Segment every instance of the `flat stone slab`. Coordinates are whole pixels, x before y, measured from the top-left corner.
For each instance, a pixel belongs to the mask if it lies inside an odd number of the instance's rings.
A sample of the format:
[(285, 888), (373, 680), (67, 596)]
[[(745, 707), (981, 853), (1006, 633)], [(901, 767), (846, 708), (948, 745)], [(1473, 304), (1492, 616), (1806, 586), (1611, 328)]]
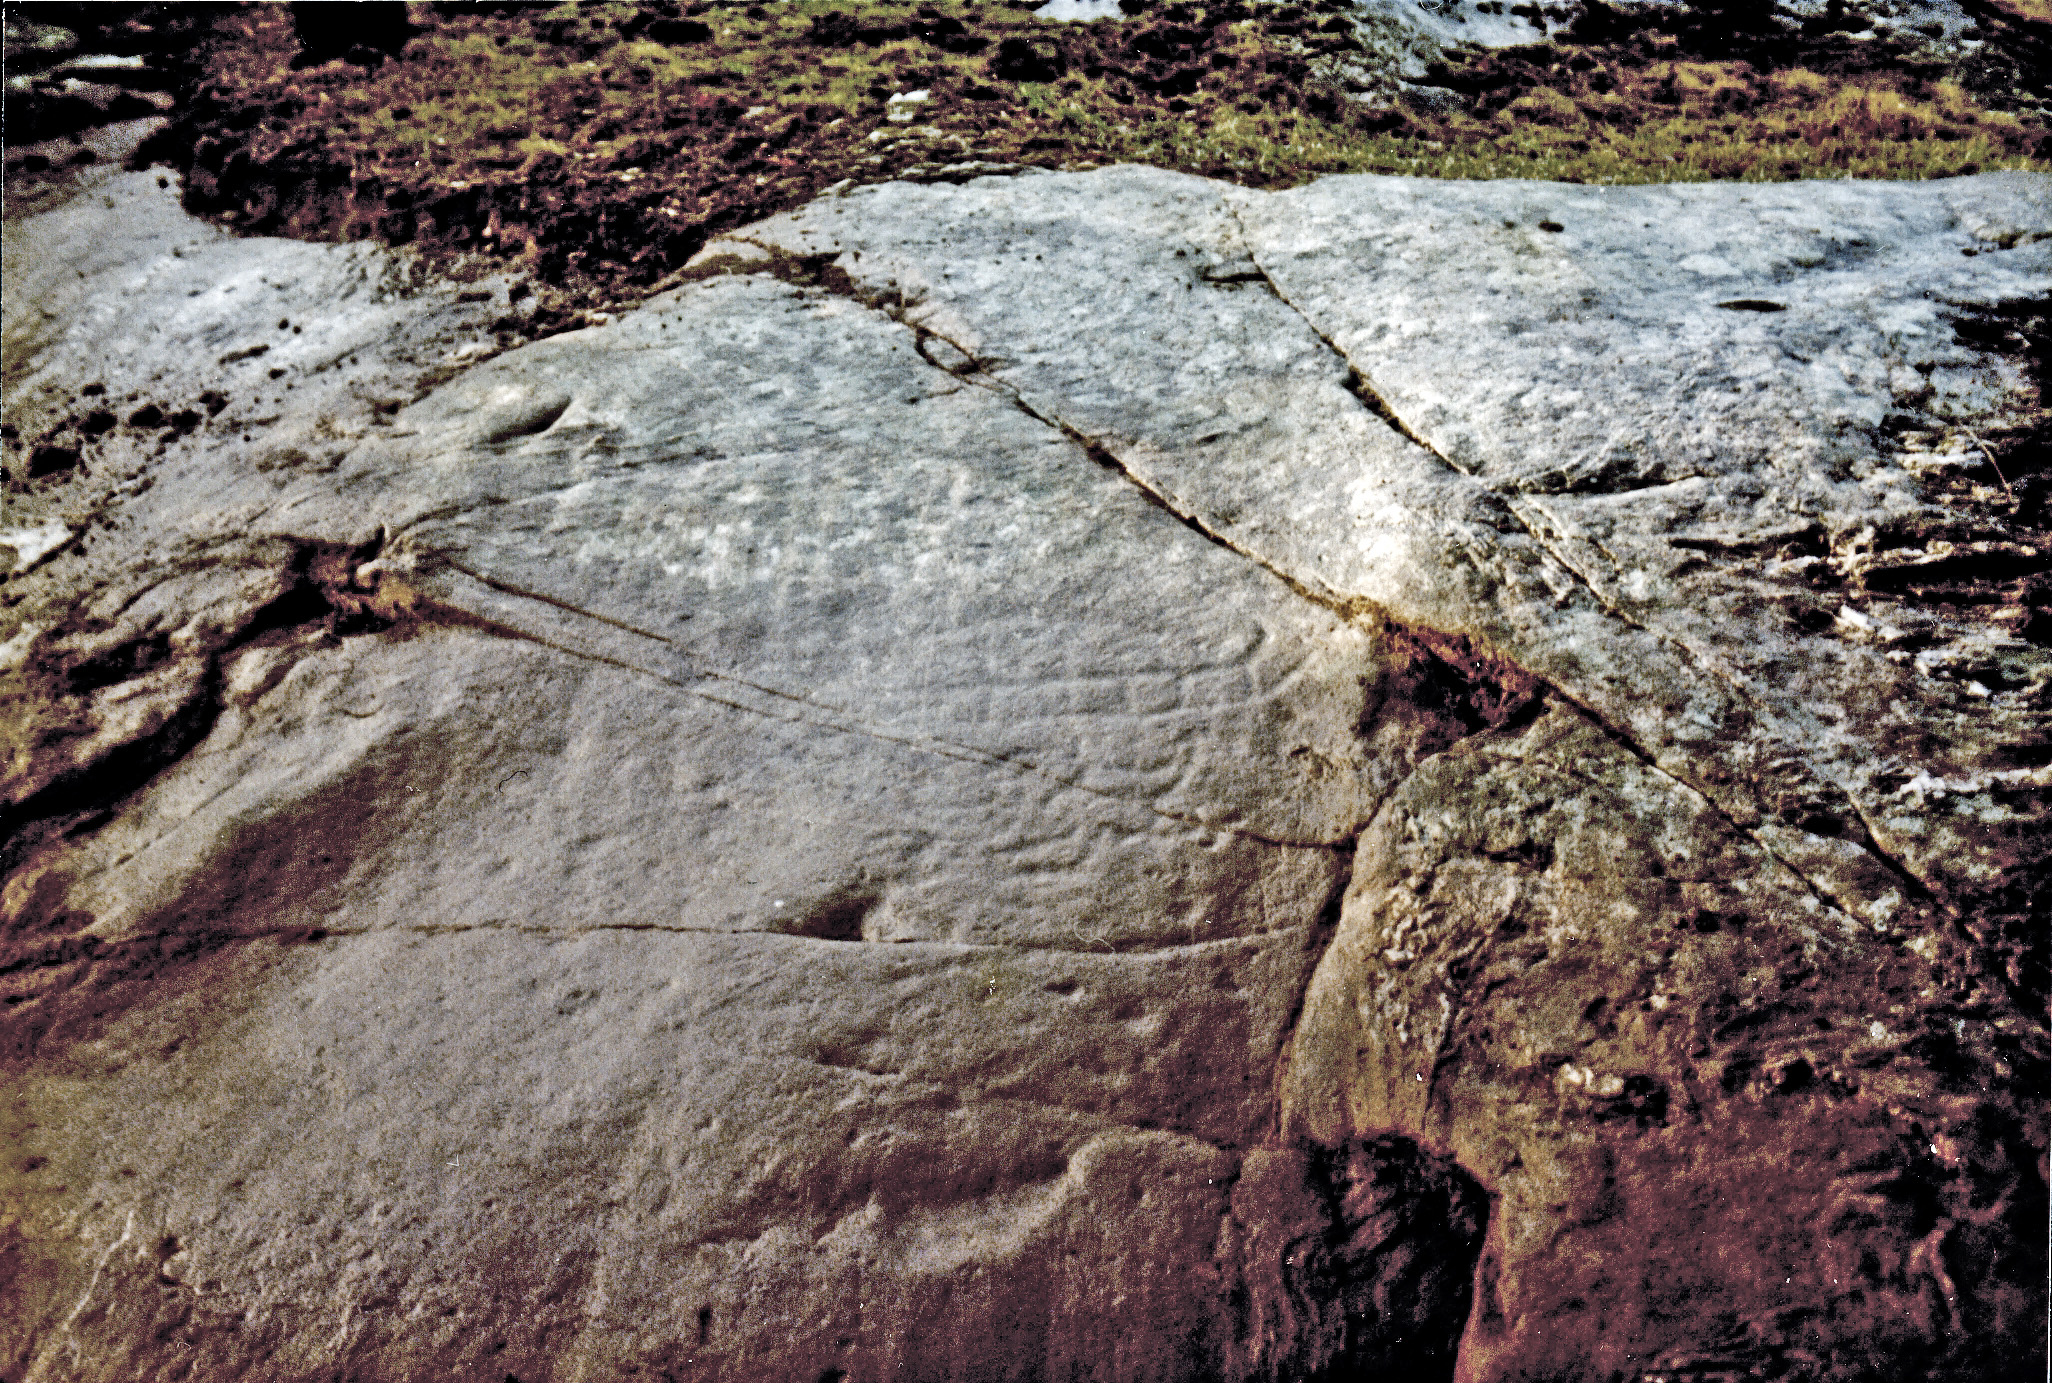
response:
[(20, 728), (0, 780), (8, 1143), (0, 1200), (10, 1263), (0, 1350), (26, 1377), (901, 1378), (1599, 1377), (1710, 1368), (1851, 1381), (1922, 1359), (1931, 1378), (1981, 1378), (2036, 1349), (2042, 1317), (2047, 651), (2036, 623), (2041, 519), (1998, 502), (1954, 443), (2040, 425), (2030, 362), (1999, 329), (2052, 281), (2046, 179), (1622, 190), (1344, 178), (1268, 195), (1140, 168), (856, 190), (737, 233), (683, 285), (612, 321), (499, 353), (489, 324), (520, 301), (515, 281), (433, 284), (378, 250), (229, 240), (185, 222), (149, 174), (8, 227), (7, 421), (77, 464), (6, 490), (0, 705)]

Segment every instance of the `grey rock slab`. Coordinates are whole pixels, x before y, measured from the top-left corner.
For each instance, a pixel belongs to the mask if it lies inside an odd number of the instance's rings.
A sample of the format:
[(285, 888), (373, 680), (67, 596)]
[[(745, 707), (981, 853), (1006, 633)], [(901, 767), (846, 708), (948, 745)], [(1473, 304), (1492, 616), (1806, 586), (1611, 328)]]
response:
[(1510, 7), (1470, 0), (1356, 0), (1350, 8), (1357, 25), (1363, 30), (1372, 54), (1388, 56), (1394, 46), (1389, 40), (1400, 36), (1411, 40), (1395, 50), (1410, 60), (1408, 77), (1424, 75), (1420, 61), (1429, 46), (1435, 55), (1463, 47), (1495, 48), (1542, 41), (1547, 34), (1548, 22), (1534, 10), (1524, 14), (1509, 13)]
[(1033, 12), (1035, 17), (1056, 22), (1084, 22), (1108, 19), (1118, 20), (1124, 17), (1117, 0), (1050, 0)]
[[(1989, 1194), (2026, 1219), (2043, 1092), (2020, 1089), (2043, 1042), (1971, 943), (1918, 905), (1874, 838), (1825, 827), (1845, 795), (1883, 791), (1821, 723), (1909, 677), (1865, 597), (1780, 682), (1719, 648), (1768, 636), (1784, 541), (1821, 542), (1851, 583), (1879, 557), (1858, 534), (1931, 501), (1848, 432), (1874, 376), (1771, 414), (1708, 409), (1816, 511), (1790, 539), (1716, 469), (1625, 491), (1536, 484), (1581, 454), (1539, 429), (1450, 460), (1342, 335), (1375, 284), (1309, 304), (1295, 273), (1368, 274), (1404, 246), (1325, 249), (1352, 216), (1169, 174), (1123, 170), (852, 192), (742, 232), (689, 283), (609, 323), (483, 360), (489, 301), (405, 278), (380, 251), (198, 238), (205, 260), (99, 243), (90, 199), (9, 228), (10, 244), (81, 265), (8, 302), (9, 416), (58, 427), (72, 383), (213, 389), (282, 276), (350, 302), (305, 378), (321, 407), (227, 418), (155, 454), (114, 436), (84, 474), (30, 490), (15, 532), (55, 518), (80, 535), (7, 583), (3, 709), (35, 732), (10, 750), (1, 916), (8, 1262), (0, 1351), (36, 1380), (149, 1376), (778, 1377), (1312, 1376), (1331, 1365), (1409, 1377), (1372, 1343), (1396, 1321), (1468, 1320), (1467, 1376), (1583, 1368), (1563, 1324), (1609, 1331), (1605, 1367), (1666, 1366), (1743, 1314), (1718, 1367), (1770, 1363), (1795, 1291), (1843, 1269), (1845, 1351), (2026, 1338), (2017, 1236), (1963, 1200), (1934, 1228), (1872, 1181), (1947, 1158), (1946, 1195)], [(1994, 765), (2030, 707), (2006, 682), (1985, 740), (1903, 748), (1886, 831), (1965, 841), (1917, 858), (1945, 888), (2006, 887), (2041, 840), (2031, 773)], [(1946, 291), (1972, 305), (2031, 290), (2030, 185), (2000, 179), (1816, 198), (1904, 274), (1930, 241), (1967, 266)], [(1547, 332), (1573, 265), (1442, 289), (1476, 339)], [(2023, 409), (2014, 364), (1967, 347), (1932, 362), (1931, 431)], [(1700, 1263), (1673, 1254), (1723, 1190), (1766, 1198)], [(1410, 202), (1414, 228), (1478, 193), (1375, 179), (1343, 194)], [(1591, 411), (1647, 408), (1626, 370), (1591, 377)], [(192, 236), (144, 182), (109, 211)], [(1875, 289), (1818, 296), (1867, 333)], [(2024, 660), (1988, 621), (1956, 620), (1990, 655)], [(1930, 1293), (1955, 1259), (1964, 1331)], [(1689, 1225), (1633, 1238), (1648, 1213), (1678, 1203)], [(1712, 363), (1744, 352), (1711, 333), (1686, 339)], [(1496, 430), (1489, 378), (1457, 380)]]
[[(1374, 55), (1388, 59), (1393, 53), (1411, 57), (1425, 43), (1442, 52), (1464, 48), (1494, 48), (1562, 38), (1587, 11), (1587, 5), (1510, 6), (1494, 0), (1357, 0), (1352, 8)], [(1976, 22), (1956, 0), (1888, 0), (1879, 4), (1841, 3), (1834, 8), (1824, 0), (1780, 0), (1746, 21), (1763, 20), (1793, 36), (1805, 21), (1831, 18), (1847, 25), (1843, 33), (1883, 36), (1954, 62), (1981, 47)], [(1620, 0), (1609, 7), (1628, 15), (1676, 14), (1704, 8), (1679, 0)], [(1414, 78), (1424, 74), (1421, 66), (1404, 73)]]
[[(6, 221), (0, 330), (6, 363), (5, 417), (19, 432), (22, 450), (44, 435), (80, 448), (83, 465), (55, 483), (8, 487), (0, 496), (0, 528), (28, 527), (67, 514), (77, 528), (112, 505), (147, 522), (147, 540), (158, 545), (243, 532), (271, 495), (296, 470), (325, 468), (427, 386), (498, 348), (488, 324), (508, 310), (509, 278), (499, 273), (465, 286), (431, 279), (410, 259), (369, 245), (339, 246), (231, 237), (180, 209), (176, 183), (150, 171), (117, 174), (51, 212)], [(75, 424), (102, 409), (113, 417), (108, 430), (81, 436)], [(57, 581), (90, 586), (60, 570)], [(23, 459), (10, 445), (9, 470)], [(153, 406), (156, 419), (132, 421)]]
[[(1776, 188), (1571, 189), (1377, 178), (1333, 179), (1288, 194), (1260, 195), (1153, 170), (1120, 169), (933, 188), (883, 187), (824, 200), (739, 236), (801, 255), (832, 255), (865, 296), (976, 361), (976, 374), (1100, 447), (1171, 508), (1330, 603), (1476, 639), (1586, 706), (1669, 772), (1703, 791), (1861, 923), (1916, 927), (1922, 890), (1998, 891), (2017, 876), (2008, 838), (2042, 813), (1998, 800), (2006, 784), (2030, 799), (2042, 710), (2029, 692), (1991, 732), (1955, 709), (1961, 751), (1932, 753), (1932, 772), (2020, 772), (1901, 831), (1895, 788), (1919, 771), (1904, 743), (1921, 708), (1891, 709), (1888, 695), (1910, 675), (1880, 654), (1817, 638), (1795, 640), (1817, 665), (1784, 688), (1773, 660), (1789, 651), (1788, 600), (1819, 600), (1798, 574), (1781, 575), (1781, 601), (1703, 597), (1659, 579), (1703, 552), (1672, 546), (1675, 491), (1705, 534), (1746, 514), (1783, 542), (1792, 521), (1847, 535), (1898, 512), (1930, 512), (1907, 473), (1846, 430), (1885, 421), (1896, 373), (1864, 331), (1923, 336), (1962, 417), (2000, 413), (2015, 367), (1939, 339), (1940, 313), (1905, 276), (1940, 265), (1942, 293), (1984, 307), (2034, 290), (2041, 250), (2030, 240), (2044, 180), (1992, 177), (1905, 191), (1825, 183)], [(1715, 306), (1747, 292), (1735, 259), (1762, 281), (1817, 270), (1813, 348), (1851, 364), (1814, 398), (1812, 369), (1756, 366), (1775, 314)], [(1650, 506), (1584, 540), (1566, 520), (1575, 478), (1600, 476)], [(1436, 438), (1432, 399), (1458, 399), (1489, 426), (1533, 388), (1576, 396), (1504, 438), (1460, 412), (1458, 437)], [(1670, 342), (1679, 339), (1698, 376), (1645, 366), (1649, 342)], [(1622, 427), (1641, 439), (1630, 469), (1602, 449)], [(2005, 822), (1992, 854), (1971, 844), (1988, 813)], [(1538, 228), (1553, 213), (1583, 216), (1581, 237)], [(1702, 472), (1727, 478), (1708, 506), (1687, 485)], [(1738, 654), (1720, 661), (1697, 647), (1711, 637)], [(2038, 656), (2011, 637), (2003, 651), (2028, 663)], [(1591, 570), (1594, 546), (1614, 570)]]
[[(1465, 45), (1489, 48), (1541, 41), (1547, 31), (1544, 21), (1514, 13), (1488, 0), (1358, 0), (1347, 8), (1373, 59), (1412, 78), (1423, 75), (1425, 63), (1453, 48)], [(1118, 0), (1050, 0), (1032, 12), (1037, 18), (1058, 22), (1088, 22), (1127, 17)]]

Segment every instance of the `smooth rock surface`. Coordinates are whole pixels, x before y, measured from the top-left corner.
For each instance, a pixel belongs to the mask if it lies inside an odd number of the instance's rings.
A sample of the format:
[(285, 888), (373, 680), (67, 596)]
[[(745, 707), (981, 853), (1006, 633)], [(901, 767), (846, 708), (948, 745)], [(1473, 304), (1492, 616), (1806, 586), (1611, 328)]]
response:
[[(1984, 497), (1935, 494), (1902, 438), (2031, 423), (2031, 370), (1971, 324), (2052, 289), (2046, 180), (1613, 190), (1344, 178), (1270, 196), (1144, 169), (856, 190), (743, 232), (691, 282), (610, 323), (483, 359), (510, 287), (417, 284), (380, 252), (221, 239), (183, 222), (146, 174), (8, 230), (7, 417), (23, 438), (64, 436), (66, 411), (224, 392), (223, 408), (162, 444), (125, 424), (94, 435), (76, 472), (9, 488), (1, 530), (78, 532), (8, 579), (1, 634), (8, 757), (0, 1358), (25, 1378), (1285, 1378), (2024, 1377), (2043, 1372), (2047, 653), (2029, 621), (2044, 536)], [(1946, 586), (1874, 577), (1966, 554)]]

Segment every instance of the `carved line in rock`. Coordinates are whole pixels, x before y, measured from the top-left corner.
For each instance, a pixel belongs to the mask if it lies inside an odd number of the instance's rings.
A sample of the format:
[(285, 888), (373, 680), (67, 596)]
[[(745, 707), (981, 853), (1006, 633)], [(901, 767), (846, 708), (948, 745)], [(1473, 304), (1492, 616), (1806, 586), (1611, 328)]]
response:
[[(922, 358), (935, 368), (994, 392), (1032, 419), (1060, 431), (1100, 466), (1119, 475), (1149, 501), (1213, 543), (1266, 571), (1299, 596), (1348, 620), (1406, 633), (1426, 646), (1457, 637), (1414, 625), (1364, 597), (1346, 596), (1309, 582), (1233, 540), (1142, 477), (1097, 440), (1059, 416), (1038, 409), (1014, 387), (990, 373), (970, 349), (923, 323), (908, 321), (902, 289), (898, 295), (862, 288), (839, 264), (836, 253), (797, 255), (781, 246), (732, 233), (724, 238), (762, 250), (767, 258), (756, 260), (723, 257), (701, 265), (693, 279), (762, 272), (802, 287), (819, 288), (862, 304), (911, 329)], [(1422, 439), (1395, 411), (1336, 343), (1288, 298), (1250, 250), (1245, 252), (1252, 271), (1202, 276), (1207, 282), (1228, 286), (1259, 282), (1280, 302), (1291, 309), (1346, 369), (1348, 391), (1382, 422), (1456, 473), (1475, 478)], [(1492, 651), (1487, 656), (1510, 674), (1543, 686), (1581, 709), (1639, 757), (1652, 762), (1622, 728), (1612, 726), (1570, 692)], [(1563, 561), (1562, 565), (1592, 597), (1619, 621), (1670, 644), (1602, 600), (1583, 575)], [(963, 360), (952, 367), (935, 358), (927, 343), (938, 339)], [(1558, 555), (1521, 515), (1512, 515), (1550, 555)]]
[[(1475, 675), (1461, 677), (1494, 694), (1492, 699), (1509, 709), (1484, 721), (1492, 728), (1528, 705), (1541, 690), (1559, 690), (1501, 654), (1473, 647), (1473, 640), (1402, 620), (1373, 601), (1339, 594), (1310, 582), (1235, 541), (1141, 476), (1101, 442), (1061, 417), (1038, 409), (1015, 388), (992, 374), (970, 350), (926, 324), (905, 320), (905, 301), (862, 289), (837, 265), (837, 254), (794, 255), (781, 247), (736, 234), (725, 237), (764, 250), (767, 260), (713, 260), (699, 277), (714, 277), (732, 273), (766, 273), (800, 286), (820, 288), (858, 302), (912, 330), (919, 355), (932, 367), (998, 395), (1027, 417), (1062, 434), (1098, 466), (1120, 477), (1149, 503), (1215, 545), (1256, 566), (1299, 597), (1352, 623), (1365, 625), (1411, 657), (1441, 660), (1458, 673), (1472, 667)], [(1362, 381), (1362, 402), (1409, 439), (1417, 440)], [(1249, 273), (1209, 278), (1210, 282), (1233, 285), (1260, 281), (1282, 300), (1257, 263)], [(936, 358), (930, 343), (938, 340), (962, 359), (952, 366)], [(1349, 844), (1359, 836), (1357, 831), (1338, 844)], [(1350, 381), (1360, 379), (1349, 366)]]
[[(442, 924), (426, 923), (386, 928), (318, 926), (216, 928), (185, 935), (164, 931), (109, 938), (88, 934), (83, 940), (67, 937), (0, 964), (0, 977), (80, 963), (100, 964), (132, 958), (143, 964), (169, 941), (180, 942), (179, 959), (237, 944), (264, 941), (294, 945), (395, 935), (443, 937), (485, 932), (560, 938), (610, 932), (721, 937), (767, 944), (839, 945), (862, 938), (819, 931), (751, 931), (645, 922), (592, 922), (561, 926), (492, 920), (478, 923)], [(918, 940), (892, 941), (891, 946), (915, 952), (1014, 954), (1044, 952), (1131, 956), (1217, 949), (1233, 945), (1235, 939), (1210, 939), (1191, 942), (1117, 945), (1105, 952), (1050, 945)], [(1321, 922), (1320, 933), (1328, 936), (1335, 925), (1341, 885)]]

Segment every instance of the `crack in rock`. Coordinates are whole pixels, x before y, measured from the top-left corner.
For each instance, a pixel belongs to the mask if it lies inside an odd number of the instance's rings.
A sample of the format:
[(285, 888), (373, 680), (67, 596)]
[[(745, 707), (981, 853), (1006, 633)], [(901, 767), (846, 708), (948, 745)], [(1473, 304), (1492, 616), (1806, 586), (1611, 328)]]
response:
[[(1734, 696), (1752, 706), (1756, 713), (1762, 709), (1729, 673), (1681, 641), (1648, 627), (1611, 600), (1513, 499), (1506, 507), (1536, 544), (1576, 579), (1581, 589), (1611, 617), (1682, 655), (1693, 668), (1727, 686)], [(1283, 291), (1250, 248), (1249, 256), (1260, 269), (1261, 281), (1276, 298), (1290, 308), (1347, 369), (1348, 387), (1369, 411), (1388, 423), (1394, 430), (1454, 472), (1479, 481), (1480, 477), (1434, 446), (1407, 423), (1348, 354)], [(1861, 823), (1863, 839), (1856, 843), (1898, 880), (1909, 898), (1928, 904), (1938, 905), (1927, 884), (1878, 844), (1865, 813), (1849, 793), (1806, 771), (1807, 778), (1824, 788)], [(1776, 850), (1719, 803), (1719, 809), (1735, 826), (1753, 836), (1768, 852), (1800, 878), (1821, 901), (1852, 917), (1864, 916), (1871, 900), (1845, 895)], [(1574, 704), (1650, 766), (1660, 767), (1652, 750), (1637, 742), (1627, 729), (1557, 682), (1548, 682), (1549, 689)], [(1702, 792), (1704, 786), (1671, 774), (1677, 781)], [(1717, 795), (1705, 793), (1714, 803)]]
[[(1776, 855), (1812, 881), (1819, 894), (1850, 914), (1881, 924), (1875, 912), (1900, 913), (1893, 925), (1915, 927), (1918, 913), (1933, 902), (1927, 884), (1875, 841), (1866, 821), (1838, 786), (1815, 773), (1801, 754), (1774, 755), (1780, 780), (1750, 791), (1699, 749), (1666, 754), (1557, 676), (1550, 679), (1555, 688), (1672, 773), (1712, 799), (1741, 824), (1756, 816), (1773, 819), (1775, 799), (1838, 802), (1836, 832), (1812, 839), (1800, 831), (1767, 824), (1746, 827), (1763, 840), (1774, 837)], [(817, 251), (800, 254), (777, 244), (779, 233), (750, 237), (766, 254), (780, 248), (790, 263), (810, 265), (813, 284), (852, 297), (950, 345), (949, 372), (968, 379), (992, 375), (952, 359), (975, 360), (974, 343), (943, 330), (942, 320), (961, 311), (953, 306), (939, 313), (902, 279), (880, 269), (854, 282), (848, 259)], [(1693, 648), (1634, 619), (1581, 571), (1541, 527), (1511, 502), (1502, 513), (1557, 569), (1565, 584), (1610, 619), (1657, 643), (1714, 693), (1725, 714), (1757, 718), (1762, 708), (1718, 666), (1706, 666)], [(1214, 541), (1257, 563), (1327, 607), (1359, 612), (1367, 603), (1328, 591), (1315, 591), (1308, 579), (1232, 537), (1197, 506), (1177, 502), (1122, 460), (1118, 468), (1132, 483)], [(1341, 349), (1282, 293), (1258, 258), (1248, 255), (1246, 270), (1228, 272), (1225, 290), (1252, 281), (1257, 268), (1275, 296), (1345, 370), (1356, 399), (1407, 437), (1410, 431), (1387, 404), (1374, 408), (1378, 393)], [(1065, 415), (1061, 405), (1033, 399), (1008, 384), (1008, 396), (1033, 415), (1067, 431), (1080, 445), (1118, 460), (1115, 451)], [(1427, 447), (1424, 451), (1455, 474), (1468, 474), (1442, 453)], [(1843, 837), (1848, 826), (1868, 840), (1847, 842)], [(1508, 497), (1489, 491), (1500, 504)]]

